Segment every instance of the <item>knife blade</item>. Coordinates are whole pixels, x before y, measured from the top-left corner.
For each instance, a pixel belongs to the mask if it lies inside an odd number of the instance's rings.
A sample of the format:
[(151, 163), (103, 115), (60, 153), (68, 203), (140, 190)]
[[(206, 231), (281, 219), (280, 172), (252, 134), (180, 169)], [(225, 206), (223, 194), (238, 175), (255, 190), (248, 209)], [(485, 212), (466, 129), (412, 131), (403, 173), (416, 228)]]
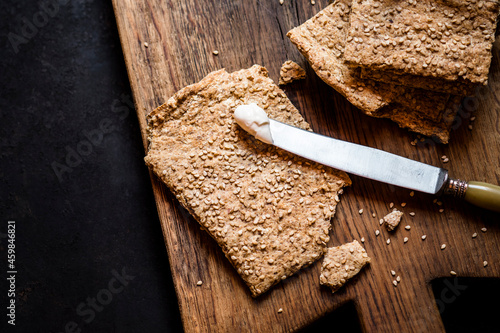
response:
[(390, 184), (432, 194), (439, 193), (448, 178), (448, 171), (444, 169), (419, 162), (380, 150), (332, 138), (308, 131), (269, 119), (269, 127), (274, 145), (289, 152), (330, 167), (363, 177)]

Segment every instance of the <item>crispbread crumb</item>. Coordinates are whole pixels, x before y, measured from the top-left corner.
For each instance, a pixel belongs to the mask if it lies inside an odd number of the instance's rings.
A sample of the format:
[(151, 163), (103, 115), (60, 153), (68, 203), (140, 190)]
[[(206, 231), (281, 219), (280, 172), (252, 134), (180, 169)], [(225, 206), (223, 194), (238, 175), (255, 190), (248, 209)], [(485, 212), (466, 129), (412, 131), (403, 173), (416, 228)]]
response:
[[(148, 116), (149, 149), (145, 160), (147, 165), (171, 190), (180, 202), (221, 247), (223, 252), (250, 289), (253, 296), (258, 296), (280, 281), (317, 260), (325, 253), (329, 238), (330, 218), (334, 215), (342, 187), (350, 184), (350, 180), (345, 173), (305, 160), (267, 144), (262, 143), (238, 127), (233, 118), (234, 109), (239, 105), (254, 102), (266, 110), (269, 117), (306, 130), (311, 129), (284, 93), (269, 77), (266, 68), (256, 65), (248, 69), (228, 73), (224, 70), (213, 72), (199, 82), (182, 89)], [(307, 194), (303, 197), (299, 191), (303, 191)]]
[(371, 259), (367, 254), (364, 248), (355, 240), (353, 242), (344, 244), (338, 247), (328, 248), (322, 264), (320, 280), (320, 284), (325, 285), (332, 288), (332, 293), (336, 291), (346, 283), (350, 279), (358, 273)]
[(404, 213), (400, 211), (396, 210), (395, 210), (383, 217), (386, 224), (386, 226), (389, 231), (393, 231), (399, 224)]
[(306, 78), (306, 74), (305, 70), (296, 63), (290, 60), (287, 60), (282, 66), (280, 70), (280, 74), (279, 83), (281, 85), (285, 85), (297, 80), (305, 79)]

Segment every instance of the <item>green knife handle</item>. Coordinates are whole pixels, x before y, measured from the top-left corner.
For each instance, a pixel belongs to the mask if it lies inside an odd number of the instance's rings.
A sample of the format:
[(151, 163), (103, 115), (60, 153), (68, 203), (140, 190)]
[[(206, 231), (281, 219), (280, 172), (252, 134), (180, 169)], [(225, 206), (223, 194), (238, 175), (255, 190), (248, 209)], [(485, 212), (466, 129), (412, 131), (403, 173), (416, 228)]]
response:
[(480, 207), (497, 212), (500, 212), (500, 186), (493, 185), (488, 183), (472, 181), (471, 180), (468, 184), (464, 199), (468, 202)]
[(500, 186), (482, 182), (471, 181), (469, 182), (458, 180), (449, 179), (447, 185), (444, 190), (444, 193), (456, 197), (465, 199), (466, 201), (479, 207), (498, 212), (500, 212)]

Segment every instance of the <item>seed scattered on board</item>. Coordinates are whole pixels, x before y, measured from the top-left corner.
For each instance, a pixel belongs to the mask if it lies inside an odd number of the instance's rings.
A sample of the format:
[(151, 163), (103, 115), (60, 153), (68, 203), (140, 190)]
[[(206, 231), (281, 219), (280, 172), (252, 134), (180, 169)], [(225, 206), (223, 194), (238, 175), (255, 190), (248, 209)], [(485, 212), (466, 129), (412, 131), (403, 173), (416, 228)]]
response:
[(397, 286), (398, 284), (399, 283), (395, 280), (392, 281), (394, 282), (392, 282), (394, 286)]
[(396, 274), (397, 273), (393, 270), (390, 271), (392, 272), (390, 272), (392, 276), (395, 276)]
[(390, 239), (387, 239), (386, 244), (389, 245), (391, 241)]
[(411, 226), (410, 225), (406, 225), (405, 228), (406, 230), (410, 230), (411, 228)]
[(409, 195), (412, 197), (413, 197), (415, 193), (413, 192), (415, 191), (411, 191)]
[(487, 261), (483, 261), (483, 265), (485, 268), (488, 264), (488, 262)]
[(218, 50), (215, 50), (211, 53), (214, 53), (212, 54), (217, 56), (219, 53), (219, 51)]
[(426, 238), (426, 235), (422, 235), (421, 238), (423, 240), (427, 239)]
[(441, 250), (444, 250), (446, 248), (446, 244), (442, 244), (441, 246)]
[(404, 237), (404, 241), (403, 239), (404, 243), (406, 243), (408, 242), (408, 237)]
[(476, 238), (478, 234), (477, 233), (473, 233), (472, 236), (472, 238)]
[(203, 283), (200, 279), (197, 283), (197, 286), (201, 286)]
[(360, 215), (363, 214), (363, 209), (359, 209), (359, 213)]
[(282, 307), (281, 309), (280, 307), (278, 310), (278, 313), (282, 313), (283, 311)]
[(365, 242), (365, 238), (363, 236), (361, 239), (362, 244), (363, 243)]
[(486, 232), (487, 230), (487, 228), (482, 228), (481, 230), (482, 232)]
[(450, 275), (455, 276), (458, 274), (454, 271), (452, 269), (450, 272)]
[(375, 234), (377, 237), (380, 233), (381, 232), (377, 229), (375, 232)]
[(145, 48), (148, 48), (149, 46), (150, 45), (146, 42), (143, 43), (145, 44), (143, 44)]

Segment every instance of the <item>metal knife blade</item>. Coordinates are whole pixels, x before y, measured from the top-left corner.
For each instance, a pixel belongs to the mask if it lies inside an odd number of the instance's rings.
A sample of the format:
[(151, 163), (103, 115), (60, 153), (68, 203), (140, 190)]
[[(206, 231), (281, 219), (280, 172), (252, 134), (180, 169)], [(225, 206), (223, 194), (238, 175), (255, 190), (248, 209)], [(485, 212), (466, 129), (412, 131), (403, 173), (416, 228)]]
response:
[(274, 145), (289, 152), (319, 163), (353, 174), (386, 183), (432, 194), (438, 193), (448, 179), (448, 170), (429, 165), (380, 150), (336, 139), (311, 132), (270, 119), (270, 129)]

